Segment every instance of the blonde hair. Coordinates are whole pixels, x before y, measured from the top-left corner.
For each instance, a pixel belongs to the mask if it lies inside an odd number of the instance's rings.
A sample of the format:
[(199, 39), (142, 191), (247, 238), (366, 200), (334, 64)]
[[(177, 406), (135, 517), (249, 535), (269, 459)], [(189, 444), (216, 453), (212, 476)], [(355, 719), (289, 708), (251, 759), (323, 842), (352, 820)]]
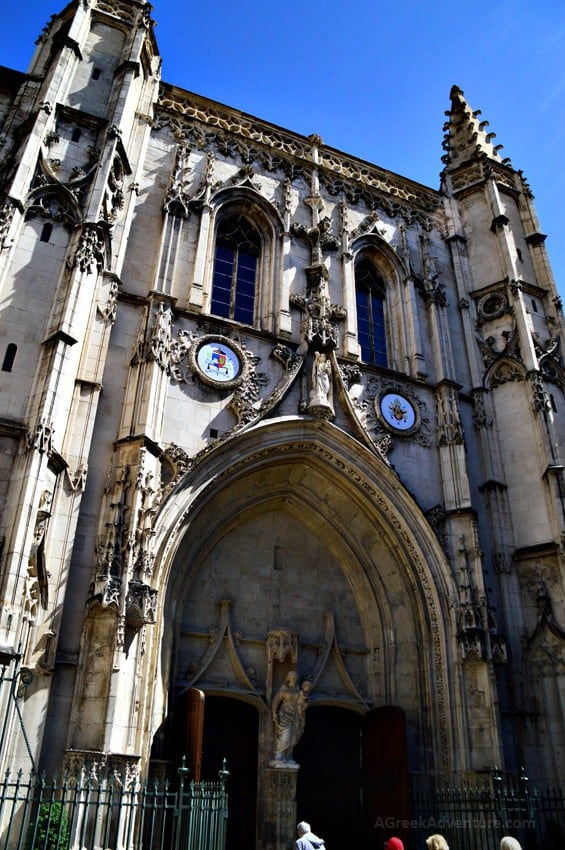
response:
[[(426, 844), (429, 850), (449, 850), (449, 847), (445, 839), (442, 835), (436, 834), (435, 835), (429, 836), (426, 840)], [(509, 847), (508, 850), (512, 850)]]
[(510, 836), (506, 836), (501, 839), (500, 846), (500, 850), (521, 850), (521, 846), (518, 840)]

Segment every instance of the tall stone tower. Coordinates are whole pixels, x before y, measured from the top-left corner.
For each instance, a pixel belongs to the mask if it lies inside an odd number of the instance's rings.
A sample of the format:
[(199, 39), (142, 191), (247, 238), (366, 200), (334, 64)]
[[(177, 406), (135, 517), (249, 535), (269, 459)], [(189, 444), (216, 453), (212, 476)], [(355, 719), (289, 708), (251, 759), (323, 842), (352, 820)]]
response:
[[(331, 148), (317, 135), (305, 137), (162, 82), (150, 6), (136, 0), (72, 0), (43, 30), (28, 73), (0, 72), (0, 288), (1, 591), (0, 660), (11, 687), (0, 691), (4, 726), (0, 767), (110, 766), (137, 777), (174, 772), (184, 752), (196, 759), (187, 718), (195, 692), (203, 705), (202, 776), (215, 776), (224, 755), (236, 779), (231, 847), (264, 850), (290, 844), (295, 819), (306, 812), (340, 844), (351, 826), (406, 798), (410, 783), (526, 768), (531, 778), (558, 779), (565, 755), (564, 688), (565, 634), (563, 443), (565, 416), (562, 311), (528, 186), (456, 86), (447, 115), (441, 187), (435, 190)], [(372, 782), (395, 764), (395, 779), (387, 790)]]

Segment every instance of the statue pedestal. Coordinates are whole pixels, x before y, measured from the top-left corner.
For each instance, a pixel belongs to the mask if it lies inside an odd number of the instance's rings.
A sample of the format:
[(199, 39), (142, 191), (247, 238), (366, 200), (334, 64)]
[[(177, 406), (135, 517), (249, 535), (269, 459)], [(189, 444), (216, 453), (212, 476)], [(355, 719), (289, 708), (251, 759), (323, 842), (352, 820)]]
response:
[(297, 817), (296, 812), (296, 792), (298, 769), (298, 765), (291, 767), (267, 768), (264, 773), (266, 794), (264, 820), (264, 833), (265, 839), (264, 850), (292, 850), (297, 837), (296, 830)]

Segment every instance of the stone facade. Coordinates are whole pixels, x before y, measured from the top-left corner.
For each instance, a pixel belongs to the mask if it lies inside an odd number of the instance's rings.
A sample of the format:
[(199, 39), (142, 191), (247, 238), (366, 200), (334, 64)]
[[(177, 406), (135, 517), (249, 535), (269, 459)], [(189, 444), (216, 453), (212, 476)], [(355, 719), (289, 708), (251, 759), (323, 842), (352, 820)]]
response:
[(216, 712), (203, 737), (231, 747), (230, 712), (247, 711), (248, 795), (257, 807), (256, 848), (287, 846), (303, 796), (298, 758), (276, 761), (272, 701), (291, 670), (308, 685), (302, 708), (307, 718), (292, 740), (302, 748), (353, 722), (359, 727), (381, 707), (401, 708), (405, 719), (407, 765), (412, 778), (526, 769), (532, 778), (557, 780), (565, 757), (565, 631), (563, 441), (565, 419), (562, 311), (527, 182), (493, 144), (493, 135), (455, 86), (446, 123), (441, 187), (437, 191), (328, 147), (318, 136), (303, 137), (162, 82), (149, 4), (134, 0), (77, 0), (53, 17), (41, 35), (28, 74), (4, 71), (0, 79), (0, 285), (0, 413), (2, 529), (0, 650), (3, 667), (22, 684), (0, 694), (5, 725), (2, 767), (32, 763), (55, 771), (70, 760), (121, 761), (138, 776), (177, 766), (185, 740), (186, 693), (196, 687)]

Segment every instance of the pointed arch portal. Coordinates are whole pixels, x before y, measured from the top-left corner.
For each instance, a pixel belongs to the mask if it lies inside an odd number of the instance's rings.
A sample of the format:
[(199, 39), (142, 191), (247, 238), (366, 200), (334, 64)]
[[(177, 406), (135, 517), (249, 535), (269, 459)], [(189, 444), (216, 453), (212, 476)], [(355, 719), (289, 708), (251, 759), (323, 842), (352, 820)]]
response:
[[(179, 483), (162, 508), (159, 568), (162, 586), (167, 586), (161, 632), (161, 688), (163, 710), (176, 730), (187, 727), (182, 695), (195, 686), (205, 694), (202, 776), (210, 779), (223, 748), (231, 775), (243, 777), (244, 798), (231, 804), (238, 809), (229, 834), (229, 850), (250, 846), (249, 823), (257, 824), (261, 843), (276, 826), (273, 819), (271, 697), (291, 668), (313, 682), (304, 735), (296, 747), (297, 770), (294, 803), (298, 817), (326, 824), (334, 841), (338, 824), (360, 813), (361, 846), (372, 846), (377, 835), (372, 824), (379, 807), (401, 806), (398, 813), (406, 817), (408, 762), (413, 770), (445, 770), (451, 752), (447, 679), (449, 666), (443, 635), (449, 575), (442, 552), (421, 511), (386, 464), (328, 422), (278, 420), (260, 425), (211, 453)], [(376, 779), (382, 769), (392, 776), (394, 757), (397, 761), (394, 806)], [(153, 756), (174, 761), (173, 736), (163, 737)], [(401, 707), (388, 714), (374, 714), (391, 706)], [(395, 741), (392, 756), (383, 742)]]

